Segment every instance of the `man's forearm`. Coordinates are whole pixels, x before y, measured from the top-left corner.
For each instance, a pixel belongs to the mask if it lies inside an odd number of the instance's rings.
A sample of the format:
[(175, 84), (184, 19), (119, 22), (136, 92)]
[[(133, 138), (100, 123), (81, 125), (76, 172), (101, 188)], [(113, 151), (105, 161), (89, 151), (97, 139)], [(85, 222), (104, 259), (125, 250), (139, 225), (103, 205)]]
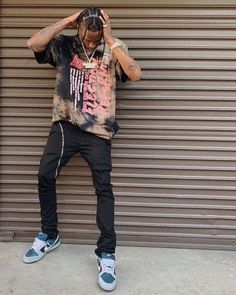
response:
[[(123, 48), (119, 46), (118, 46), (113, 49), (113, 54), (115, 55), (124, 71), (129, 78), (133, 81), (139, 81), (141, 78), (142, 74), (141, 69), (139, 65)], [(110, 48), (114, 42), (113, 40), (113, 43), (109, 43)]]
[(59, 33), (64, 29), (67, 28), (70, 23), (70, 19), (69, 18), (65, 18), (51, 25), (41, 30), (34, 35), (27, 41), (27, 45), (30, 49), (34, 51), (39, 52), (44, 50), (46, 46), (49, 42), (51, 40)]
[(107, 43), (113, 52), (113, 53), (119, 62), (126, 75), (133, 81), (139, 81), (141, 78), (142, 74), (141, 69), (138, 63), (120, 46), (119, 47), (119, 42), (112, 36), (109, 16), (106, 14), (104, 10), (101, 10), (102, 16), (100, 16), (103, 26), (103, 33), (105, 42)]

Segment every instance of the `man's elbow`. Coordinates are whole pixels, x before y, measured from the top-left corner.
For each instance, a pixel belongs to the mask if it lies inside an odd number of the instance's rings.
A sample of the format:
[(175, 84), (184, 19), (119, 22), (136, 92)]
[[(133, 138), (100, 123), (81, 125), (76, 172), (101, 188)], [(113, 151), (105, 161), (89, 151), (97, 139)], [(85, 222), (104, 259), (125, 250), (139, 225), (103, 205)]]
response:
[(27, 42), (27, 47), (34, 52), (40, 52), (44, 50), (46, 48), (44, 47), (40, 47), (35, 44), (34, 43), (30, 38)]
[(31, 50), (33, 51), (33, 45), (31, 39), (28, 39), (27, 42), (27, 47)]
[(132, 81), (136, 82), (141, 80), (142, 76), (142, 73), (140, 69), (139, 71), (138, 71), (133, 75), (132, 76), (131, 78), (130, 76), (131, 81)]

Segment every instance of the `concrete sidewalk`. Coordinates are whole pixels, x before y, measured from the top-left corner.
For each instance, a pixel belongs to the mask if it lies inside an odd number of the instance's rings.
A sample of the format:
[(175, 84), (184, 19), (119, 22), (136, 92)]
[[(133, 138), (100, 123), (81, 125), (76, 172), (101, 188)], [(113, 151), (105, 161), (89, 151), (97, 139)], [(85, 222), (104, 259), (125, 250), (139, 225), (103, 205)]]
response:
[[(116, 255), (118, 264), (117, 268), (118, 282), (117, 287), (111, 294), (118, 295), (236, 295), (236, 253), (232, 251), (216, 251), (156, 248), (124, 247), (119, 246)], [(100, 289), (97, 283), (97, 277), (98, 273), (95, 262), (94, 246), (72, 245), (62, 244), (58, 249), (45, 256), (40, 262), (29, 265), (24, 264), (21, 260), (23, 254), (31, 245), (30, 243), (8, 242), (0, 242), (0, 295), (14, 295), (86, 295), (107, 294)]]

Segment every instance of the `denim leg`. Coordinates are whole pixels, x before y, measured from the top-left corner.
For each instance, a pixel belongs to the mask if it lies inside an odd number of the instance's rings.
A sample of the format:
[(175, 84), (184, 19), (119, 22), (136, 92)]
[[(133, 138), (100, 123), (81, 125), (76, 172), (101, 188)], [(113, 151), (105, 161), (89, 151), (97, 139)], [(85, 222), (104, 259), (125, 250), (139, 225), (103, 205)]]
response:
[(97, 214), (96, 218), (97, 224), (101, 234), (97, 242), (97, 248), (95, 251), (98, 256), (102, 252), (115, 253), (116, 241), (116, 236), (114, 228), (114, 198), (113, 194), (111, 181), (110, 176), (110, 171), (103, 170), (103, 171), (96, 170), (92, 171), (93, 181), (97, 198)]
[[(72, 137), (69, 131), (65, 128), (64, 128), (63, 124), (58, 122), (58, 123), (52, 125), (44, 152), (40, 162), (40, 166), (38, 174), (38, 188), (41, 211), (41, 215), (42, 231), (47, 234), (51, 238), (56, 238), (58, 232), (57, 227), (58, 223), (57, 210), (56, 184), (56, 180), (59, 175), (61, 168), (66, 164), (76, 151), (75, 149), (71, 148)], [(67, 141), (65, 143), (65, 137)]]
[(81, 145), (81, 154), (85, 159), (87, 161), (92, 173), (93, 183), (97, 197), (97, 215), (96, 217), (97, 225), (100, 231), (100, 236), (97, 242), (97, 248), (94, 252), (99, 255), (103, 252), (111, 253), (115, 253), (116, 241), (116, 236), (114, 228), (114, 198), (112, 189), (111, 178), (110, 174), (112, 169), (111, 158), (111, 141), (96, 136), (85, 132), (83, 134), (83, 145)]

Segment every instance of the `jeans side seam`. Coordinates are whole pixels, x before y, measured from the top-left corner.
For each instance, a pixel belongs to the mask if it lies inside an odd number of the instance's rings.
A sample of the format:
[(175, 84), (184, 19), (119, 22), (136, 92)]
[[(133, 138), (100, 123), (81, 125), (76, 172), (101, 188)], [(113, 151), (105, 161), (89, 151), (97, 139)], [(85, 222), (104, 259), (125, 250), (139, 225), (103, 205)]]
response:
[(61, 131), (62, 144), (61, 147), (61, 153), (60, 157), (58, 161), (58, 163), (55, 174), (55, 178), (57, 178), (58, 172), (58, 170), (60, 166), (61, 161), (64, 151), (64, 131), (61, 123), (59, 121), (59, 124)]

